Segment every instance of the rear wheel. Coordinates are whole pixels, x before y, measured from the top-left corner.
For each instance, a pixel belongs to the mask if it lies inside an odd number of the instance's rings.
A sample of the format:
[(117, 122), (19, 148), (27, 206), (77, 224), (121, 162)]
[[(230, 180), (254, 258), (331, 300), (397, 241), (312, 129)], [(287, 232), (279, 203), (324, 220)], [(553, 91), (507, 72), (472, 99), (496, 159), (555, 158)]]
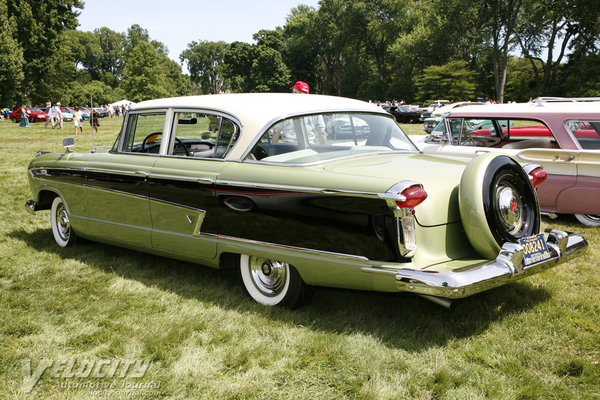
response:
[(61, 247), (65, 247), (73, 244), (76, 240), (76, 235), (72, 229), (67, 209), (63, 200), (59, 195), (52, 201), (51, 212), (51, 223), (53, 236), (57, 244)]
[(586, 214), (576, 214), (574, 215), (577, 220), (584, 225), (592, 227), (600, 227), (600, 215)]
[(309, 289), (300, 276), (297, 270), (292, 266), (284, 262), (260, 257), (245, 255), (241, 255), (239, 264), (241, 277), (245, 288), (248, 294), (258, 303), (269, 306), (281, 306), (289, 308), (295, 308), (300, 306), (308, 300), (310, 294)]

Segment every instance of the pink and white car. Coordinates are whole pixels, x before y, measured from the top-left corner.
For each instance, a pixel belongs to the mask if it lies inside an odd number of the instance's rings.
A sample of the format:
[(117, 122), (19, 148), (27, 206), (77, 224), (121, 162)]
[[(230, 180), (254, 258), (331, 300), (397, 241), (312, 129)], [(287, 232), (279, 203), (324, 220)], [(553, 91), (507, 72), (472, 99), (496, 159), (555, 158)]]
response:
[(600, 226), (600, 101), (575, 102), (565, 99), (561, 101), (536, 101), (524, 104), (498, 104), (478, 106), (467, 106), (455, 109), (444, 115), (444, 119), (429, 136), (411, 136), (416, 145), (425, 153), (436, 153), (457, 155), (466, 157), (485, 152), (501, 152), (512, 156), (522, 164), (539, 163), (548, 173), (548, 178), (538, 189), (540, 209), (552, 216), (556, 214), (573, 214), (582, 223), (589, 226)]

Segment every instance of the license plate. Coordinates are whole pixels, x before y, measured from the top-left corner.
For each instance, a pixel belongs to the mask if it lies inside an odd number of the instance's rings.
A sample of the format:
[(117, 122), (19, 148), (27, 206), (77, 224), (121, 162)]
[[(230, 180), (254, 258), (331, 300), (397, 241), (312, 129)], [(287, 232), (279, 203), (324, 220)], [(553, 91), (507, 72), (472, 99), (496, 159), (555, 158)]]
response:
[(551, 258), (551, 254), (549, 251), (543, 234), (538, 234), (538, 235), (526, 238), (520, 239), (518, 244), (522, 245), (524, 257), (523, 262), (525, 266), (533, 264)]

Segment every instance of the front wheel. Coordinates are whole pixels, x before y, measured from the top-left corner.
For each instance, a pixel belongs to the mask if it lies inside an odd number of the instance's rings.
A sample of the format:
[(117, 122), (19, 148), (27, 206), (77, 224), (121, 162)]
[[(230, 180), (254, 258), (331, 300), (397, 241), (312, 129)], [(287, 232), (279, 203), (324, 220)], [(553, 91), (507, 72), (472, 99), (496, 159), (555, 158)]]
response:
[(301, 306), (309, 297), (309, 289), (300, 276), (297, 270), (292, 266), (284, 262), (260, 257), (245, 255), (241, 255), (239, 264), (241, 277), (245, 288), (248, 294), (258, 303), (269, 306), (280, 306), (288, 308), (295, 308)]
[(66, 247), (72, 245), (76, 239), (76, 235), (72, 229), (68, 213), (63, 199), (58, 195), (52, 202), (51, 211), (51, 223), (53, 236), (59, 247)]
[(586, 214), (576, 214), (574, 215), (577, 220), (584, 225), (592, 227), (600, 227), (600, 215)]

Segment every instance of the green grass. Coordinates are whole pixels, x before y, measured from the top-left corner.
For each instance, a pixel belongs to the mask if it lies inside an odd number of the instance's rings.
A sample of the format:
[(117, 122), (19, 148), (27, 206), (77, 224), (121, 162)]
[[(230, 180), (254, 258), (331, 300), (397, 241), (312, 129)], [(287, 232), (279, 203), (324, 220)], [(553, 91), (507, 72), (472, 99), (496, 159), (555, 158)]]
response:
[[(386, 294), (318, 288), (310, 304), (296, 311), (261, 307), (246, 297), (241, 284), (233, 274), (89, 242), (65, 249), (57, 248), (52, 239), (47, 211), (31, 216), (22, 207), (30, 197), (25, 167), (37, 149), (60, 150), (62, 138), (73, 134), (72, 124), (65, 123), (65, 131), (43, 129), (39, 123), (26, 130), (10, 122), (0, 122), (0, 195), (2, 207), (0, 216), (0, 399), (59, 399), (102, 398), (67, 384), (151, 384), (126, 398), (285, 399), (600, 399), (600, 278), (598, 272), (600, 229), (580, 227), (568, 216), (543, 224), (584, 233), (591, 245), (584, 257), (528, 279), (456, 302), (450, 311), (408, 294)], [(150, 360), (150, 366), (144, 378), (67, 378), (59, 371), (54, 379), (47, 370), (29, 395), (23, 392), (22, 360), (30, 360), (34, 369), (44, 360), (124, 360)], [(111, 145), (120, 126), (120, 119), (103, 119), (95, 145)], [(85, 133), (77, 137), (76, 150), (82, 151), (91, 147), (90, 125), (84, 125)]]

